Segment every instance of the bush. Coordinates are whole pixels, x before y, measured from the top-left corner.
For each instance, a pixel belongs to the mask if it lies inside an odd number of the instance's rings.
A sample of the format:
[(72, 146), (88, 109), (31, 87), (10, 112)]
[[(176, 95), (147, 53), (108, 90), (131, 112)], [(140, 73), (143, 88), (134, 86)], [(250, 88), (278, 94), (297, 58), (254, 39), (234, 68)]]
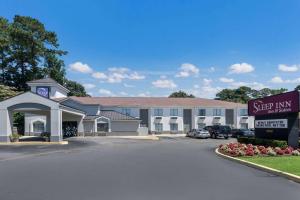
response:
[(242, 137), (238, 137), (237, 139), (239, 143), (251, 144), (255, 145), (259, 145), (275, 147), (285, 148), (288, 147), (287, 141), (279, 140), (266, 139), (258, 138), (252, 138)]

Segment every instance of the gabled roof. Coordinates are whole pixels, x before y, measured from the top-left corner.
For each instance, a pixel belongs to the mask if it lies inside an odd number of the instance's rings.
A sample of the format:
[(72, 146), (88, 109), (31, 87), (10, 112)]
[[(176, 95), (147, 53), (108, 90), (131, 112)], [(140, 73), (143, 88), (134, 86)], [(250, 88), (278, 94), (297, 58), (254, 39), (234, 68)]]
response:
[(179, 98), (157, 97), (77, 97), (73, 96), (69, 98), (82, 104), (94, 105), (111, 106), (144, 107), (169, 107), (173, 106), (186, 107), (202, 107), (200, 106), (209, 107), (217, 107), (230, 108), (243, 107), (247, 107), (247, 104), (236, 103), (218, 100), (199, 98)]
[(50, 85), (56, 85), (67, 92), (67, 93), (70, 92), (68, 89), (63, 86), (53, 79), (48, 77), (47, 78), (39, 79), (26, 82), (29, 86), (32, 85), (46, 84), (45, 85), (45, 86)]
[(139, 120), (139, 119), (119, 112), (111, 110), (101, 110), (100, 115), (101, 116), (108, 118), (113, 121), (129, 120)]

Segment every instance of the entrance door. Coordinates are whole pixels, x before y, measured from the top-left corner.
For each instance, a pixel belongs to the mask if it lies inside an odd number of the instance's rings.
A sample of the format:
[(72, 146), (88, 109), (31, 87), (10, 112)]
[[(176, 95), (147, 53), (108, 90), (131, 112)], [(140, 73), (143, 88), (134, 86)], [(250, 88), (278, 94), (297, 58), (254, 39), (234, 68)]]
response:
[(184, 129), (184, 133), (186, 133), (192, 129), (192, 110), (190, 109), (184, 109), (183, 112), (183, 117)]
[(70, 137), (77, 136), (78, 131), (77, 126), (77, 121), (66, 121), (62, 122), (63, 137)]
[(108, 132), (109, 126), (108, 128), (108, 123), (97, 123), (97, 132)]
[(148, 109), (140, 109), (140, 118), (141, 122), (140, 123), (142, 127), (148, 127)]
[(225, 121), (226, 125), (234, 126), (232, 125), (234, 125), (234, 110), (232, 109), (226, 109), (225, 112)]

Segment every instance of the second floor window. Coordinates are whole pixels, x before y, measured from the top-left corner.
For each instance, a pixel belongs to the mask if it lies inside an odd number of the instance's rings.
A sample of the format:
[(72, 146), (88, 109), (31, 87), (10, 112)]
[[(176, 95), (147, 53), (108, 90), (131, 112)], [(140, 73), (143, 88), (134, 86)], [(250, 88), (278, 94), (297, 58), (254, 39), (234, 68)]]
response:
[(198, 112), (198, 116), (206, 116), (206, 110), (204, 109), (199, 109)]
[(170, 109), (170, 116), (178, 116), (178, 109)]
[(163, 116), (163, 109), (154, 109), (154, 115), (157, 116)]
[(240, 109), (240, 116), (247, 116), (248, 114), (248, 109)]
[(131, 111), (130, 108), (122, 108), (122, 113), (126, 115), (131, 115)]
[(213, 116), (221, 116), (222, 114), (222, 110), (220, 109), (213, 109)]

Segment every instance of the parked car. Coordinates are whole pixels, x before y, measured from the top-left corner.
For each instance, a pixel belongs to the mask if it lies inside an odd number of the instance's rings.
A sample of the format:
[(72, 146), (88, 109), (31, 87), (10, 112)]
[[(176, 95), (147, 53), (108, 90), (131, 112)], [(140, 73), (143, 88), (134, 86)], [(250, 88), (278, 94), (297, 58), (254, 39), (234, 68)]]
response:
[(254, 131), (253, 131), (249, 129), (232, 129), (231, 131), (232, 137), (235, 137), (236, 138), (241, 136), (246, 137), (253, 137), (255, 136)]
[(223, 125), (212, 125), (214, 126), (209, 126), (205, 127), (205, 130), (208, 130), (212, 139), (213, 137), (214, 139), (219, 138), (223, 138), (228, 139), (228, 138), (231, 134), (231, 128), (229, 126)]
[(186, 136), (188, 137), (201, 138), (206, 139), (210, 137), (210, 133), (206, 130), (202, 129), (192, 129), (192, 130), (188, 132)]

